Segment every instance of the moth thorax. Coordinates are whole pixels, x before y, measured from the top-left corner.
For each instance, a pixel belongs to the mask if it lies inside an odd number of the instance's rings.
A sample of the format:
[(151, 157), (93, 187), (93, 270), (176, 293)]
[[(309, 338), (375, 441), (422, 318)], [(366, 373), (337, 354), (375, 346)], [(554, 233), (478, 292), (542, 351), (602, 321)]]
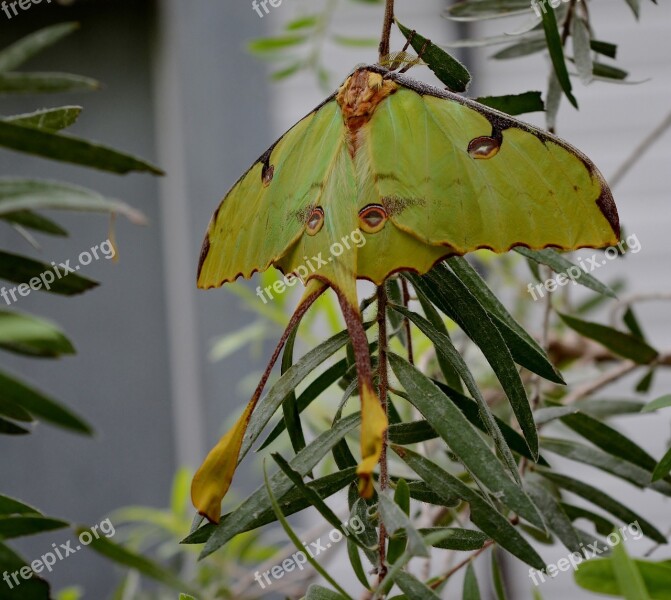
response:
[(337, 101), (342, 111), (345, 122), (350, 132), (354, 133), (370, 119), (379, 103), (398, 89), (398, 84), (390, 80), (383, 78), (380, 74), (369, 71), (365, 69), (361, 69), (349, 77), (340, 88), (337, 97)]

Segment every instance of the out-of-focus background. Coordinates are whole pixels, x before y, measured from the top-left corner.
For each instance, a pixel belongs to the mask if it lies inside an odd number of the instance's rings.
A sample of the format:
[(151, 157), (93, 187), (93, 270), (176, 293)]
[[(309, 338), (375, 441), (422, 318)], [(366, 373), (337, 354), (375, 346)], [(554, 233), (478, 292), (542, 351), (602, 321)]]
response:
[[(73, 20), (81, 22), (81, 30), (28, 65), (32, 69), (77, 72), (103, 81), (106, 87), (95, 94), (67, 94), (49, 104), (81, 104), (85, 110), (72, 132), (151, 159), (168, 173), (160, 181), (140, 174), (121, 178), (0, 151), (2, 173), (68, 180), (127, 201), (150, 216), (150, 225), (143, 229), (118, 220), (119, 263), (99, 260), (82, 273), (102, 282), (100, 289), (75, 299), (47, 298), (36, 292), (15, 307), (40, 313), (66, 328), (80, 354), (55, 363), (13, 358), (8, 364), (13, 371), (48, 389), (96, 426), (97, 435), (93, 441), (47, 427), (27, 439), (0, 438), (0, 470), (4, 491), (61, 517), (97, 523), (117, 507), (134, 504), (167, 506), (171, 480), (178, 466), (195, 467), (222, 432), (227, 418), (248, 399), (249, 383), (264, 363), (264, 356), (244, 351), (216, 363), (209, 359), (214, 339), (252, 320), (235, 295), (225, 290), (202, 292), (195, 289), (195, 271), (202, 234), (219, 199), (238, 177), (278, 136), (326, 95), (308, 72), (277, 84), (267, 80), (268, 67), (246, 52), (245, 42), (279, 29), (306, 4), (287, 0), (261, 19), (248, 1), (93, 0), (37, 5), (9, 20), (0, 12), (0, 45), (5, 45), (47, 24)], [(644, 3), (640, 22), (635, 24), (625, 2), (595, 0), (589, 4), (602, 36), (619, 44), (620, 61), (642, 85), (595, 84), (578, 90), (580, 112), (563, 105), (558, 122), (559, 133), (591, 156), (607, 177), (614, 173), (634, 148), (668, 114), (671, 91), (671, 5)], [(642, 251), (605, 266), (598, 276), (603, 279), (627, 278), (630, 293), (670, 291), (669, 194), (668, 176), (671, 134), (665, 135), (614, 192), (626, 232), (638, 236)], [(474, 76), (472, 95), (514, 93), (538, 88), (549, 68), (542, 56), (507, 62), (486, 60), (492, 50), (471, 50), (461, 55)], [(81, 582), (88, 598), (105, 598), (118, 578), (113, 566), (86, 552), (60, 563), (51, 578), (55, 588)], [(72, 233), (71, 239), (45, 241), (37, 256), (46, 262), (70, 259), (108, 237), (108, 222), (100, 216), (59, 216)], [(472, 36), (475, 30), (440, 19), (445, 2), (398, 0), (397, 16), (437, 42)], [(378, 36), (383, 6), (342, 1), (337, 9), (336, 28), (346, 35)], [(654, 456), (662, 456), (670, 433), (668, 419), (651, 416), (628, 420), (628, 433)], [(333, 89), (356, 63), (375, 61), (375, 49), (345, 49), (327, 44), (323, 50)], [(641, 320), (656, 347), (671, 349), (671, 322), (668, 304), (650, 302), (638, 309)], [(663, 528), (670, 524), (668, 503), (605, 477), (608, 490), (636, 500), (637, 509)], [(589, 597), (575, 588), (566, 573), (541, 589), (546, 600)], [(44, 98), (1, 97), (0, 113), (12, 114), (41, 108)], [(26, 540), (16, 545), (28, 558), (40, 556), (59, 535)], [(246, 491), (259, 482), (259, 473), (251, 469), (237, 474), (236, 486)], [(515, 29), (509, 21), (495, 21), (475, 33), (499, 34)], [(25, 244), (22, 238), (2, 229), (0, 241), (9, 250)], [(530, 598), (526, 570), (521, 570), (514, 598)], [(566, 550), (543, 548), (543, 557), (554, 563)], [(667, 393), (671, 379), (660, 375), (654, 390)], [(412, 75), (432, 81), (427, 69), (415, 68)], [(631, 552), (642, 555), (649, 543), (642, 540)], [(590, 481), (598, 486), (602, 480), (595, 471)]]

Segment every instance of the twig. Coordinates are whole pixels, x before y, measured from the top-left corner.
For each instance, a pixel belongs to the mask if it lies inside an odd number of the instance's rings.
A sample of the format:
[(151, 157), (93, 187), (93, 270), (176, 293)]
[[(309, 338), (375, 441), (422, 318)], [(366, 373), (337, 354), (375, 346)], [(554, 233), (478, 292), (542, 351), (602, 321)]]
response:
[(453, 567), (445, 574), (433, 582), (429, 587), (436, 590), (440, 585), (454, 574), (465, 566), (466, 566), (481, 554), (487, 549), (494, 544), (494, 540), (487, 540), (482, 548), (474, 552), (468, 557)]
[[(377, 287), (377, 304), (378, 312), (377, 316), (378, 328), (378, 395), (383, 411), (388, 414), (388, 393), (387, 328), (386, 323), (388, 299), (384, 284)], [(386, 561), (386, 547), (387, 533), (384, 523), (380, 517), (379, 538), (379, 556), (378, 581), (382, 581), (387, 574)], [(379, 484), (382, 493), (389, 485), (387, 453), (388, 436), (386, 430), (383, 435), (382, 449), (380, 457), (380, 475)]]
[(629, 296), (617, 301), (610, 311), (610, 321), (612, 326), (615, 327), (618, 321), (621, 312), (624, 312), (634, 304), (639, 302), (656, 301), (671, 301), (671, 293), (650, 293), (646, 294), (638, 294)]
[(394, 0), (386, 0), (386, 5), (381, 38), (379, 46), (379, 59), (382, 63), (383, 58), (389, 55), (390, 51), (390, 44), (391, 30), (394, 19)]
[(613, 176), (609, 178), (610, 187), (613, 188), (619, 184), (628, 173), (652, 147), (671, 126), (671, 113), (669, 113), (657, 127), (634, 149), (630, 155), (618, 169)]
[[(404, 317), (404, 323), (407, 343), (408, 361), (409, 363), (414, 365), (414, 356), (411, 332), (411, 325), (408, 317)], [(404, 308), (408, 308), (410, 301), (410, 295), (407, 280), (401, 277), (402, 291), (403, 296), (402, 300)]]
[(629, 360), (623, 362), (613, 369), (605, 373), (600, 377), (578, 388), (572, 393), (567, 396), (562, 400), (562, 404), (568, 406), (620, 379), (632, 372), (642, 365)]

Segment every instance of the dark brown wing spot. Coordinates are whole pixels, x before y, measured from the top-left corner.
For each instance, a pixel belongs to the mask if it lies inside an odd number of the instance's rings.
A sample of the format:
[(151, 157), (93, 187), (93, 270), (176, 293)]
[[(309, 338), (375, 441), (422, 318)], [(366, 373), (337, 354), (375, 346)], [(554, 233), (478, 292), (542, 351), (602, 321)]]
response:
[(275, 168), (274, 165), (268, 164), (264, 164), (262, 172), (262, 180), (264, 187), (269, 186), (274, 176), (274, 172)]
[(198, 270), (198, 278), (200, 278), (201, 272), (205, 261), (209, 253), (210, 247), (210, 243), (209, 234), (207, 234), (203, 242), (199, 259)]
[(471, 140), (468, 146), (468, 152), (471, 157), (475, 159), (490, 159), (498, 153), (502, 142), (497, 138), (486, 136), (482, 136)]

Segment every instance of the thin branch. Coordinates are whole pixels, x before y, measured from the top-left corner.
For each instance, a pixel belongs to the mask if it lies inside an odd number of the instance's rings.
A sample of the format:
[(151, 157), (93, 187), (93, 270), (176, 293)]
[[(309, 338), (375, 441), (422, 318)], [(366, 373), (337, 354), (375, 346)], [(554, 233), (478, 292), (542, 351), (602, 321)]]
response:
[(572, 393), (567, 396), (562, 400), (562, 404), (568, 406), (620, 379), (632, 372), (641, 366), (640, 364), (628, 360), (623, 362), (613, 369), (605, 373), (600, 377), (578, 388)]
[[(378, 394), (381, 406), (385, 413), (388, 414), (388, 373), (387, 346), (388, 342), (386, 321), (388, 300), (385, 286), (383, 284), (377, 287), (377, 302), (378, 312), (377, 316), (378, 328)], [(384, 523), (380, 517), (379, 538), (379, 558), (378, 581), (382, 581), (387, 574), (386, 561), (386, 547), (387, 533)], [(382, 449), (380, 457), (380, 476), (379, 483), (381, 492), (389, 486), (387, 455), (388, 434), (385, 430), (382, 442)]]
[(671, 113), (669, 113), (655, 129), (633, 150), (631, 154), (618, 169), (613, 176), (609, 178), (610, 187), (615, 188), (629, 172), (653, 146), (671, 126)]
[(612, 326), (615, 327), (620, 317), (620, 314), (626, 312), (634, 303), (653, 301), (671, 301), (671, 293), (648, 293), (646, 294), (637, 294), (626, 297), (619, 300), (616, 303), (611, 309), (610, 314), (610, 321)]
[[(414, 365), (414, 356), (411, 332), (411, 325), (408, 317), (404, 317), (404, 323), (407, 343), (408, 361), (409, 363)], [(407, 280), (405, 278), (401, 278), (402, 290), (403, 297), (402, 301), (405, 308), (408, 308), (410, 301), (410, 294)]]
[(390, 54), (390, 44), (391, 30), (394, 19), (394, 0), (386, 0), (386, 5), (381, 38), (379, 46), (379, 57), (381, 63), (384, 58)]

